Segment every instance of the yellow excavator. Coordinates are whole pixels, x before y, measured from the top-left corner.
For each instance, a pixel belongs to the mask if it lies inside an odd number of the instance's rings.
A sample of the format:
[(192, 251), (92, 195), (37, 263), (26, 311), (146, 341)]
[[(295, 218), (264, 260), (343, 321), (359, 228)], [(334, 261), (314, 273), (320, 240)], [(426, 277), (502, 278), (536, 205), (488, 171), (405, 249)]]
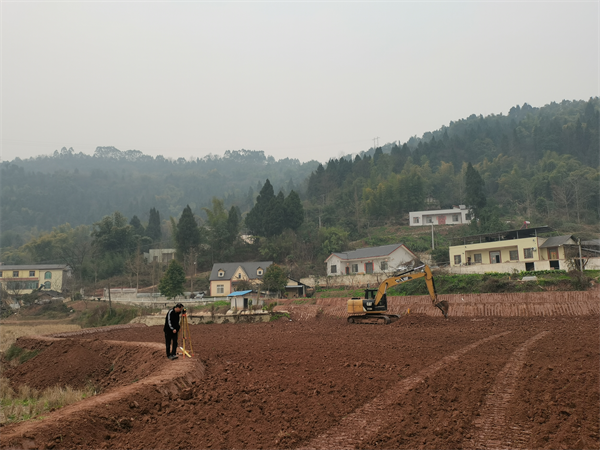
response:
[(355, 298), (350, 299), (347, 304), (348, 318), (348, 322), (354, 324), (354, 323), (365, 324), (371, 323), (380, 324), (389, 324), (399, 319), (400, 316), (393, 314), (387, 314), (387, 292), (388, 288), (407, 282), (424, 277), (433, 305), (441, 310), (446, 319), (449, 308), (449, 304), (446, 300), (439, 301), (436, 292), (432, 273), (428, 265), (424, 265), (402, 272), (396, 273), (391, 277), (382, 282), (377, 289), (365, 289), (365, 299)]

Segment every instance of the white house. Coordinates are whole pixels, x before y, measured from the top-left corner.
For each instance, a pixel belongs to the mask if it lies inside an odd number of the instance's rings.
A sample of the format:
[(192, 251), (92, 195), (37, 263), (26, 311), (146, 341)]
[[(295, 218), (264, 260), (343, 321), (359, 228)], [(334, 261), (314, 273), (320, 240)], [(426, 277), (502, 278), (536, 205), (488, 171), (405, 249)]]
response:
[(327, 276), (362, 274), (382, 273), (392, 271), (398, 267), (407, 263), (417, 258), (415, 254), (404, 245), (402, 243), (369, 248), (365, 248), (347, 252), (333, 253), (326, 259), (327, 269)]
[(168, 263), (174, 259), (176, 250), (174, 249), (149, 249), (149, 253), (144, 253), (144, 257), (148, 263), (156, 262), (163, 263)]
[(470, 223), (470, 219), (467, 218), (468, 210), (464, 204), (451, 209), (423, 211), (409, 212), (409, 222), (410, 226), (448, 225), (451, 224), (466, 224)]

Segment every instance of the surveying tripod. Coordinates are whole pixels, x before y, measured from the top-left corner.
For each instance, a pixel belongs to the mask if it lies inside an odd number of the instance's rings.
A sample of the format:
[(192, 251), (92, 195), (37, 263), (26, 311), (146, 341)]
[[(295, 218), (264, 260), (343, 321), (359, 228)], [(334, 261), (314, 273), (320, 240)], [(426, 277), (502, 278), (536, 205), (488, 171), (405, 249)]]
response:
[(182, 352), (183, 358), (187, 357), (191, 358), (194, 355), (191, 340), (191, 338), (187, 316), (187, 312), (185, 308), (183, 308), (181, 319), (181, 335), (182, 343), (180, 347), (179, 347)]

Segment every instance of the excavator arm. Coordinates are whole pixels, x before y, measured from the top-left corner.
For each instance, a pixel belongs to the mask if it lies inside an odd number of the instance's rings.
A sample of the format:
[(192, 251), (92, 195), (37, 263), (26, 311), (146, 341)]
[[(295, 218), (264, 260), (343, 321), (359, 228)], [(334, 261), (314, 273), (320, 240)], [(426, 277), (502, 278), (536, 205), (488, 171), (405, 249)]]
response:
[[(389, 323), (400, 318), (399, 316), (387, 314), (387, 290), (394, 286), (424, 277), (433, 306), (438, 307), (446, 318), (449, 308), (448, 302), (443, 300), (439, 302), (436, 292), (432, 272), (428, 266), (424, 265), (404, 272), (400, 272), (385, 280), (379, 285), (378, 289), (366, 289), (364, 299), (358, 299), (354, 298), (348, 301), (348, 312), (350, 315), (347, 320), (351, 323)], [(421, 268), (424, 272), (416, 272)]]
[[(379, 287), (374, 300), (374, 305), (377, 306), (387, 293), (388, 288), (424, 277), (433, 305), (441, 310), (446, 319), (449, 307), (448, 302), (444, 301), (438, 301), (437, 293), (435, 287), (433, 276), (430, 268), (426, 265), (408, 271), (396, 274), (382, 282)], [(423, 268), (423, 272), (414, 272), (422, 268)]]

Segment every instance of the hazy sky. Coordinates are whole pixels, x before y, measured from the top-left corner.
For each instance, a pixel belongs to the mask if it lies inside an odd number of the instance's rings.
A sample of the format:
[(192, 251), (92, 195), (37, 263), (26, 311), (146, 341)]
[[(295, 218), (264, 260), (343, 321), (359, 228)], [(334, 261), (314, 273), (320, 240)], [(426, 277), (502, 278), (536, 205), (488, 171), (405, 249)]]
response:
[(136, 149), (153, 156), (194, 158), (239, 149), (262, 150), (278, 159), (287, 157), (325, 162), (330, 158), (369, 149), (377, 136), (380, 144), (406, 140), (473, 114), (506, 114), (512, 106), (525, 103), (540, 107), (553, 101), (588, 99), (599, 94), (599, 2), (284, 3), (112, 2), (70, 2), (12, 3), (4, 1), (2, 7), (2, 160), (50, 154), (65, 146), (91, 155), (97, 146), (114, 146), (121, 150)]

